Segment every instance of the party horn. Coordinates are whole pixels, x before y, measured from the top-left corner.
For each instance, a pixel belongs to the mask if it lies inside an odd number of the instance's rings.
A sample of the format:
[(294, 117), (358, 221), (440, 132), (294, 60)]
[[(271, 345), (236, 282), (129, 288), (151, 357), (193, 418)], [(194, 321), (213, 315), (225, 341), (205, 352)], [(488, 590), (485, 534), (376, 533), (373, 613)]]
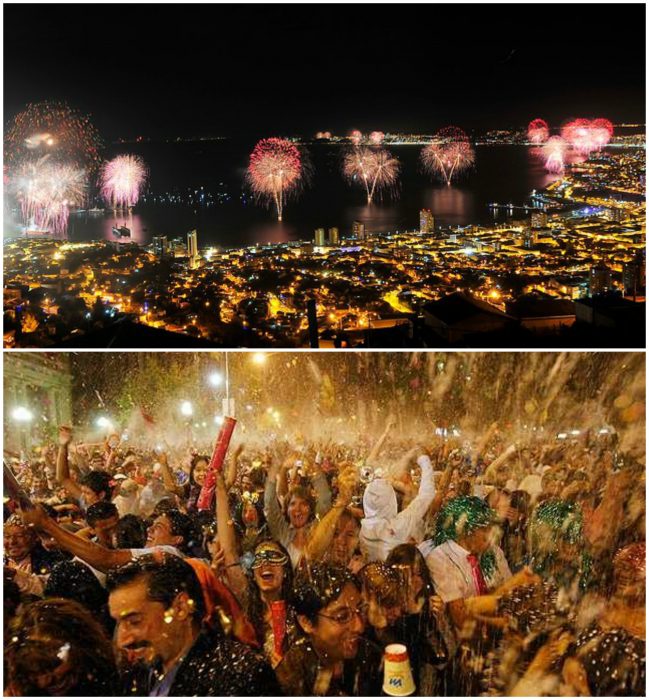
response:
[(274, 639), (274, 648), (275, 654), (279, 657), (283, 657), (283, 644), (286, 631), (286, 601), (281, 600), (271, 602), (271, 611), (272, 627)]
[(198, 510), (211, 510), (213, 501), (216, 482), (216, 475), (222, 468), (229, 445), (236, 423), (236, 419), (229, 417), (225, 417), (223, 424), (218, 435), (202, 488), (199, 496), (197, 500), (197, 506)]

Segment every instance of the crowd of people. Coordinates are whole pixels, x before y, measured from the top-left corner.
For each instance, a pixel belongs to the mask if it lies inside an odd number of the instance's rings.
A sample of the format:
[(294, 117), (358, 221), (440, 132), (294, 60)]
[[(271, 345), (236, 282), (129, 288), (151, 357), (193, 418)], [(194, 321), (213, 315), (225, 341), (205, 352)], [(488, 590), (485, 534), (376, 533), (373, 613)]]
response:
[[(621, 453), (615, 434), (584, 431), (575, 439), (531, 438), (512, 444), (495, 423), (471, 441), (424, 435), (419, 445), (395, 433), (391, 419), (376, 444), (293, 441), (251, 445), (233, 444), (204, 509), (210, 455), (184, 445), (155, 450), (134, 447), (114, 434), (95, 447), (76, 441), (71, 428), (60, 427), (59, 440), (25, 455), (4, 455), (21, 491), (4, 492), (4, 587), (5, 695), (109, 696), (114, 695), (203, 696), (244, 695), (356, 696), (645, 695), (645, 458)], [(402, 676), (385, 660), (388, 647), (400, 649)]]

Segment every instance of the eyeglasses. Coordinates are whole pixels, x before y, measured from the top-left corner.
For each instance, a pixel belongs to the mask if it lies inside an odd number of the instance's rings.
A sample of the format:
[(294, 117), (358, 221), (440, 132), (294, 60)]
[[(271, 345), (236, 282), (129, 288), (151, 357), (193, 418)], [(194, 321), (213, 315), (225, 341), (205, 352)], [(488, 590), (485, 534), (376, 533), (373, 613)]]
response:
[(348, 608), (344, 608), (340, 610), (333, 615), (326, 615), (322, 613), (318, 613), (318, 616), (331, 620), (340, 625), (347, 625), (351, 623), (355, 617), (360, 617), (363, 622), (366, 618), (368, 613), (369, 605), (364, 603), (359, 606), (355, 609)]

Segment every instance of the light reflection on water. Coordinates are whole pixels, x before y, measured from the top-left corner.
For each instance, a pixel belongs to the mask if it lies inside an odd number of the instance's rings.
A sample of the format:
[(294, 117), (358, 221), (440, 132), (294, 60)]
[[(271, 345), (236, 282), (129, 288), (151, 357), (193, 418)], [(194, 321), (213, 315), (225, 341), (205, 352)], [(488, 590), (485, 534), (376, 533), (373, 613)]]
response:
[[(419, 224), (419, 209), (428, 208), (433, 212), (436, 225), (449, 226), (490, 223), (506, 220), (507, 210), (492, 211), (487, 207), (490, 202), (524, 204), (532, 189), (541, 189), (557, 178), (545, 172), (542, 161), (534, 149), (510, 146), (477, 147), (476, 169), (460, 182), (451, 186), (435, 183), (422, 173), (418, 164), (419, 148), (411, 146), (391, 149), (402, 160), (402, 174), (399, 199), (386, 198), (371, 205), (366, 204), (364, 192), (345, 183), (339, 172), (340, 149), (313, 147), (314, 176), (299, 198), (287, 201), (283, 222), (277, 222), (274, 212), (251, 202), (245, 203), (239, 199), (242, 177), (240, 149), (223, 154), (218, 150), (196, 157), (188, 171), (188, 153), (166, 151), (163, 144), (155, 146), (155, 155), (161, 161), (167, 158), (179, 168), (152, 166), (152, 190), (163, 193), (173, 186), (184, 187), (205, 183), (206, 187), (218, 188), (220, 179), (227, 184), (232, 199), (227, 203), (204, 208), (164, 204), (140, 204), (131, 212), (84, 213), (71, 215), (68, 230), (69, 240), (117, 240), (112, 231), (113, 226), (126, 225), (131, 231), (131, 240), (140, 244), (148, 244), (153, 236), (184, 237), (189, 230), (196, 229), (199, 235), (199, 246), (232, 247), (300, 239), (312, 241), (314, 228), (337, 226), (342, 236), (350, 234), (354, 220), (363, 221), (368, 232), (384, 232), (416, 229)], [(5, 212), (4, 236), (16, 235), (18, 228), (15, 218)], [(523, 215), (521, 209), (511, 214), (516, 218)]]

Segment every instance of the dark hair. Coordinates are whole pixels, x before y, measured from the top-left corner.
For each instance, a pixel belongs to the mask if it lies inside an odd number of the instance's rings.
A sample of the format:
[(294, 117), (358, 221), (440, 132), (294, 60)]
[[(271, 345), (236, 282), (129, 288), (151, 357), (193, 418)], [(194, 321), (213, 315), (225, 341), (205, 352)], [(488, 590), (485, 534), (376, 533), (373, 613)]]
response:
[(44, 598), (60, 598), (73, 600), (81, 605), (91, 613), (95, 619), (102, 623), (107, 632), (112, 633), (113, 626), (109, 624), (110, 618), (107, 610), (108, 594), (97, 578), (86, 565), (79, 561), (62, 561), (53, 568), (44, 589)]
[(531, 501), (531, 497), (529, 493), (523, 490), (514, 490), (511, 494), (510, 507), (520, 511), (525, 516), (529, 515)]
[(297, 485), (299, 486), (294, 486), (289, 489), (286, 499), (286, 511), (288, 515), (288, 508), (293, 497), (297, 497), (307, 502), (310, 509), (310, 518), (315, 517), (316, 507), (316, 501), (312, 493), (307, 487)]
[(116, 505), (110, 501), (101, 500), (88, 507), (86, 514), (86, 520), (90, 526), (94, 526), (98, 521), (114, 517), (119, 515)]
[(141, 556), (122, 566), (111, 569), (108, 573), (106, 585), (109, 593), (142, 579), (146, 581), (147, 587), (147, 595), (149, 600), (162, 603), (166, 609), (170, 607), (178, 594), (185, 592), (193, 603), (192, 615), (194, 622), (200, 624), (205, 615), (205, 605), (201, 585), (193, 568), (181, 558), (169, 553), (158, 552), (153, 554)]
[(112, 476), (107, 471), (101, 470), (92, 470), (79, 479), (79, 484), (85, 486), (98, 495), (102, 492), (104, 492), (103, 500), (110, 501), (112, 492), (111, 487)]
[(294, 586), (293, 599), (293, 606), (297, 614), (306, 616), (314, 625), (319, 612), (326, 607), (340, 596), (346, 584), (351, 583), (360, 591), (360, 584), (357, 578), (346, 568), (319, 563), (308, 566), (299, 572)]
[(383, 561), (375, 561), (367, 564), (359, 571), (358, 577), (361, 582), (363, 590), (374, 595), (380, 604), (390, 607), (399, 604), (403, 590), (402, 585), (402, 579), (400, 573)]
[(158, 501), (153, 509), (151, 514), (153, 518), (154, 518), (160, 515), (166, 514), (171, 510), (177, 510), (177, 504), (174, 498), (169, 496), (165, 496)]
[(247, 475), (253, 485), (253, 486), (263, 488), (265, 484), (266, 478), (266, 473), (263, 468), (259, 467), (252, 467), (249, 471)]
[[(254, 577), (254, 571), (250, 569), (249, 576), (249, 582), (247, 602), (245, 611), (247, 617), (253, 624), (258, 639), (263, 643), (264, 637), (264, 619), (265, 605), (262, 600), (260, 592)], [(294, 576), (289, 553), (283, 545), (276, 540), (269, 538), (263, 538), (256, 543), (252, 551), (253, 553), (260, 547), (265, 544), (271, 544), (284, 554), (287, 558), (287, 562), (284, 566), (284, 574), (279, 598), (290, 603), (292, 597)]]
[(416, 545), (406, 543), (397, 546), (391, 550), (386, 559), (386, 564), (394, 568), (405, 566), (413, 567), (417, 564), (420, 571), (420, 575), (424, 582), (424, 586), (420, 595), (424, 595), (427, 603), (429, 596), (436, 594), (428, 566), (423, 555)]
[(211, 462), (209, 457), (205, 455), (200, 455), (198, 454), (193, 456), (190, 465), (189, 477), (189, 481), (190, 485), (196, 485), (196, 482), (194, 480), (194, 472), (197, 465), (199, 461), (205, 461), (207, 466)]
[(349, 508), (345, 508), (341, 513), (337, 521), (336, 526), (343, 523), (345, 521), (349, 521), (353, 522), (355, 526), (359, 529), (361, 528), (361, 521), (355, 513)]
[(26, 606), (11, 623), (10, 640), (6, 653), (8, 684), (15, 695), (32, 696), (43, 695), (44, 689), (39, 688), (36, 680), (37, 676), (53, 671), (62, 663), (61, 650), (67, 648), (67, 659), (71, 666), (70, 675), (74, 674), (74, 682), (66, 691), (67, 696), (112, 696), (118, 694), (116, 662), (110, 638), (89, 612), (79, 604), (71, 600), (53, 598), (32, 603)]
[(195, 546), (201, 542), (201, 536), (192, 518), (188, 515), (175, 508), (172, 508), (160, 514), (168, 518), (171, 526), (171, 534), (175, 536), (182, 536), (182, 542), (177, 548), (186, 553), (190, 553)]
[(145, 547), (147, 536), (147, 528), (143, 519), (133, 514), (127, 514), (118, 521), (114, 534), (116, 549), (136, 549)]

